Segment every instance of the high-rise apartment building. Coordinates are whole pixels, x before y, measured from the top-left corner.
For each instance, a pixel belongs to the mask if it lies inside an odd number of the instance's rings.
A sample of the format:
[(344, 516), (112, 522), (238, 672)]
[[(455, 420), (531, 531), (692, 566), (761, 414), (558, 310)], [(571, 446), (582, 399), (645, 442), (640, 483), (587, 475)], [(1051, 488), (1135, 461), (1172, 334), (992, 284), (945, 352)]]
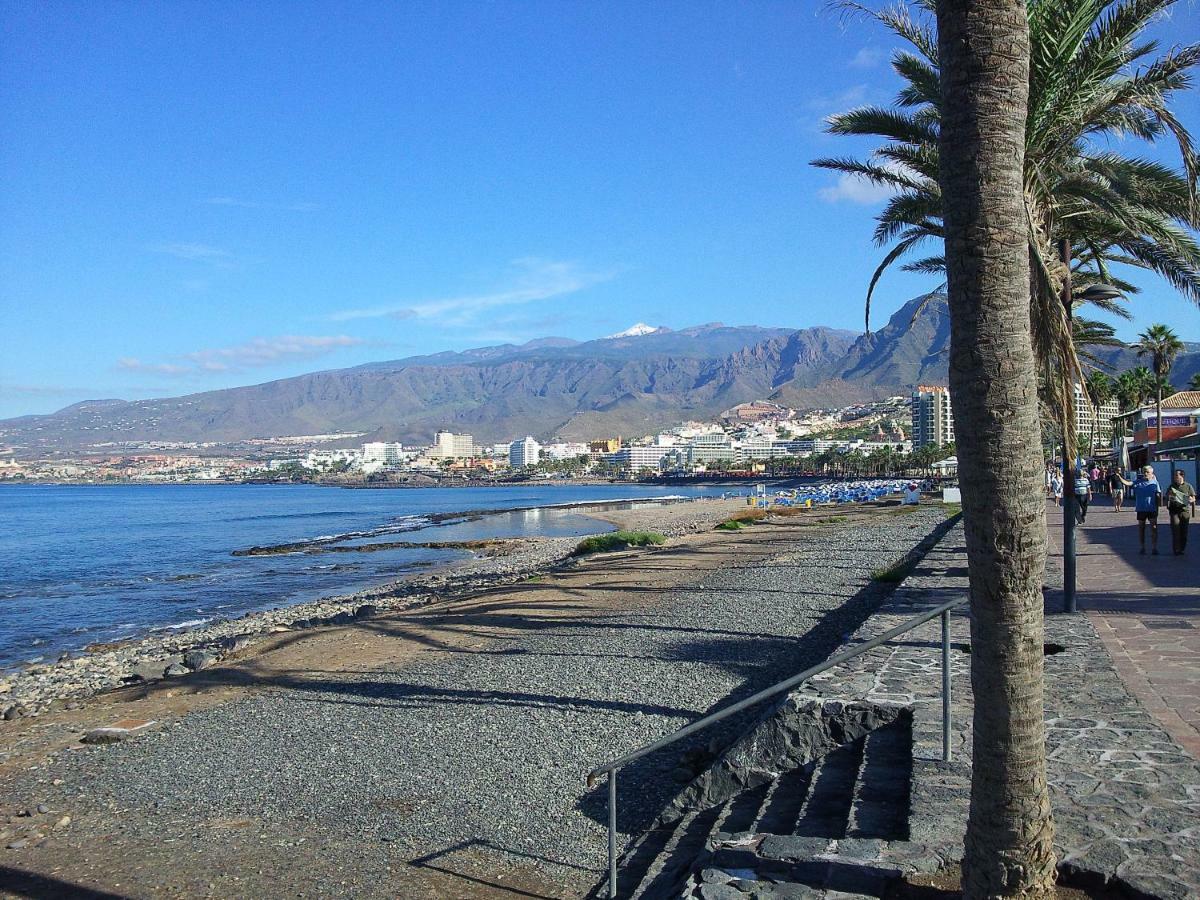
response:
[(1095, 423), (1095, 439), (1098, 446), (1106, 446), (1112, 438), (1112, 420), (1120, 411), (1118, 402), (1114, 397), (1099, 406), (1098, 417), (1090, 401), (1085, 399), (1081, 386), (1077, 383), (1074, 387), (1074, 399), (1077, 437), (1082, 441), (1089, 443), (1092, 437), (1093, 423)]
[(912, 394), (912, 442), (914, 449), (931, 445), (941, 446), (954, 442), (954, 425), (948, 388), (941, 386), (918, 385)]
[(436, 458), (447, 458), (451, 459), (468, 458), (477, 455), (473, 437), (469, 434), (456, 434), (446, 430), (436, 432), (435, 440), (430, 455)]
[(540, 462), (541, 446), (532, 436), (528, 436), (524, 439), (512, 442), (509, 452), (509, 464), (514, 470), (530, 466), (536, 465)]

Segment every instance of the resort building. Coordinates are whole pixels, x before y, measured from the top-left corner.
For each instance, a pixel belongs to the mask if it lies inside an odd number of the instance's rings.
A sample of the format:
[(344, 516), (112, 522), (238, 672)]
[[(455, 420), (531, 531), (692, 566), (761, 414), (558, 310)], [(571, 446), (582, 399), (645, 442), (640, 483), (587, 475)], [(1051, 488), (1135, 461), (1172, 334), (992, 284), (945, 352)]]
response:
[(954, 442), (954, 426), (948, 387), (919, 385), (912, 393), (911, 415), (912, 419), (912, 442), (914, 449), (931, 445), (943, 446)]
[(524, 439), (512, 442), (509, 451), (509, 463), (511, 468), (518, 469), (536, 465), (541, 461), (541, 446), (532, 436), (528, 436)]
[(622, 439), (619, 437), (588, 442), (588, 452), (592, 455), (605, 455), (613, 453), (622, 448)]
[(1074, 399), (1076, 423), (1076, 433), (1080, 439), (1091, 440), (1093, 425), (1095, 423), (1095, 437), (1097, 446), (1109, 444), (1113, 431), (1113, 419), (1120, 413), (1118, 401), (1114, 398), (1108, 400), (1099, 407), (1099, 416), (1097, 417), (1090, 401), (1085, 398), (1082, 387), (1078, 383), (1074, 387)]
[(589, 452), (588, 444), (569, 442), (560, 442), (543, 446), (542, 451), (544, 456), (553, 460), (575, 459), (581, 456), (586, 456)]
[(608, 458), (624, 472), (635, 473), (648, 469), (657, 472), (663, 469), (663, 461), (668, 449), (658, 446), (636, 445), (628, 445), (620, 449)]
[(401, 466), (404, 458), (402, 444), (397, 442), (372, 442), (362, 445), (362, 463), (364, 468), (373, 469)]
[(436, 432), (434, 444), (430, 451), (430, 456), (435, 458), (448, 459), (469, 458), (477, 455), (473, 436), (469, 434), (456, 434), (446, 430)]
[(760, 460), (782, 458), (795, 455), (790, 448), (790, 442), (778, 441), (766, 439), (751, 439), (738, 442), (735, 447), (737, 461)]
[(718, 461), (734, 461), (736, 455), (733, 443), (723, 431), (714, 433), (697, 435), (688, 443), (688, 462), (689, 466), (702, 465)]

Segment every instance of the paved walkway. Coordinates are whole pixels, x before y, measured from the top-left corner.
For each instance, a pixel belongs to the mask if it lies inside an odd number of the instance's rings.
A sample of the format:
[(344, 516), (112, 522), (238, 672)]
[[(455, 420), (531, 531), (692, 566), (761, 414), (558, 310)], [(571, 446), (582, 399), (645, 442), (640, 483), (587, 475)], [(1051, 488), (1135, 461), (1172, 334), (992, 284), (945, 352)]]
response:
[[(1055, 822), (1055, 849), (1068, 884), (1108, 885), (1115, 895), (1187, 900), (1200, 896), (1200, 764), (1181, 749), (1127, 687), (1101, 641), (1090, 615), (1057, 615), (1053, 604), (1061, 604), (1059, 559), (1051, 559), (1047, 572), (1045, 687), (1047, 773)], [(726, 875), (751, 867), (765, 876), (757, 881), (735, 877), (718, 893), (703, 893), (710, 885), (694, 885), (701, 896), (772, 898), (858, 896), (858, 888), (825, 892), (813, 889), (813, 873), (828, 867), (863, 880), (900, 872), (936, 872), (960, 863), (969, 805), (973, 706), (968, 609), (960, 606), (951, 617), (952, 718), (950, 736), (954, 759), (942, 761), (940, 623), (937, 619), (809, 680), (787, 700), (799, 710), (818, 703), (832, 715), (835, 701), (864, 701), (882, 706), (898, 704), (911, 711), (913, 751), (908, 840), (804, 839), (776, 854), (779, 845), (763, 841), (748, 860), (746, 851)], [(945, 534), (884, 606), (848, 638), (844, 647), (856, 645), (942, 603), (968, 596), (967, 564), (962, 525)], [(1087, 546), (1088, 560), (1115, 568), (1120, 558), (1098, 540)], [(737, 746), (770, 753), (766, 723)], [(1149, 570), (1153, 583), (1168, 595), (1166, 567)], [(1122, 591), (1097, 589), (1090, 596), (1122, 597)], [(1159, 678), (1162, 668), (1146, 663), (1151, 679)], [(780, 860), (795, 864), (778, 877)], [(1160, 562), (1180, 562), (1172, 556), (1146, 558)]]
[[(1135, 514), (1128, 508), (1117, 514), (1106, 497), (1096, 498), (1085, 524), (1077, 528), (1077, 600), (1079, 609), (1086, 611), (1126, 686), (1180, 746), (1200, 761), (1200, 539), (1196, 539), (1186, 555), (1178, 557), (1171, 554), (1171, 537), (1165, 509), (1159, 515), (1158, 556), (1151, 555), (1147, 532), (1147, 556), (1140, 555)], [(1052, 565), (1062, 567), (1062, 511), (1048, 504)]]

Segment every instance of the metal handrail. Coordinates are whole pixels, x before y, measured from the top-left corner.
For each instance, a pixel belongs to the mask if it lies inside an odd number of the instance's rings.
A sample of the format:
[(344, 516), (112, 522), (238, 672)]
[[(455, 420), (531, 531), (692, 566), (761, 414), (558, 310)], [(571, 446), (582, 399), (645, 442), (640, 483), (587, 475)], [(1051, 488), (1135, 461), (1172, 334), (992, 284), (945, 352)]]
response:
[(617, 770), (643, 757), (730, 716), (795, 687), (814, 676), (844, 663), (922, 625), (941, 615), (943, 760), (949, 762), (951, 758), (950, 729), (950, 710), (951, 692), (949, 654), (950, 611), (968, 601), (967, 596), (939, 605), (853, 648), (837, 654), (817, 665), (679, 729), (653, 742), (593, 769), (587, 775), (587, 787), (593, 787), (599, 775), (608, 774), (608, 808), (609, 898), (615, 898), (617, 889), (616, 828), (616, 790)]

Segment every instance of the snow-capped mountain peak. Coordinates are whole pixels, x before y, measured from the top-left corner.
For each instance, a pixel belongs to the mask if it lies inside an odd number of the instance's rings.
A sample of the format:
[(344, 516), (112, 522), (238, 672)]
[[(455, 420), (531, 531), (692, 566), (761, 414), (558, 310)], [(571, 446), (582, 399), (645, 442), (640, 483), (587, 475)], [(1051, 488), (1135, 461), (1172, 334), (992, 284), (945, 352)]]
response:
[(663, 329), (653, 326), (640, 322), (625, 330), (614, 334), (605, 336), (603, 339), (611, 339), (641, 336), (656, 333)]

